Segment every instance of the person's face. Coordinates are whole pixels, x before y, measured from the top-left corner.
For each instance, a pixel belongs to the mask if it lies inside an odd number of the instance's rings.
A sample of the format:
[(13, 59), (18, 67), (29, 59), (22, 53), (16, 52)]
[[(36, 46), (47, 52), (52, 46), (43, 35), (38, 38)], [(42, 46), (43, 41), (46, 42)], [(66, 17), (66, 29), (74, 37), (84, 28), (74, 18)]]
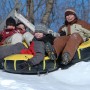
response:
[(45, 34), (41, 33), (38, 32), (33, 35), (38, 39), (42, 38), (44, 35)]
[(76, 17), (72, 14), (66, 16), (66, 20), (69, 22), (72, 22), (75, 18)]
[(18, 25), (17, 28), (21, 30), (25, 30), (25, 26), (22, 24)]
[(8, 24), (7, 29), (12, 29), (10, 30), (15, 29), (15, 26), (9, 25)]

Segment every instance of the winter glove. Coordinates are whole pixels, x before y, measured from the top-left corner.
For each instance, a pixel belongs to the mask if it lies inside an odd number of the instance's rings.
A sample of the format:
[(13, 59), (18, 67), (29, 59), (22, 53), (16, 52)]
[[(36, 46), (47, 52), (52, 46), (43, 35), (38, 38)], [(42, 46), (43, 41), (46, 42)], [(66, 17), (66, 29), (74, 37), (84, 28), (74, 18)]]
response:
[(3, 37), (0, 33), (0, 43), (2, 41)]
[(48, 34), (50, 34), (55, 37), (56, 37), (60, 36), (60, 34), (56, 32), (55, 32), (52, 30), (48, 30)]
[(66, 32), (65, 31), (61, 31), (60, 34), (60, 36), (62, 36), (66, 35)]
[(59, 37), (61, 35), (58, 33), (54, 32), (53, 35), (55, 37)]

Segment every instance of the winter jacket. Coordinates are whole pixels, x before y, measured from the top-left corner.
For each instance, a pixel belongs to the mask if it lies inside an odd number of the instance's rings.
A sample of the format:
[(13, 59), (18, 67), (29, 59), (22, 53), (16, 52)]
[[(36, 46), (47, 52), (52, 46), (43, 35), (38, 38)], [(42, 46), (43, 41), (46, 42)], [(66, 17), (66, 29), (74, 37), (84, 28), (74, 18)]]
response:
[(75, 33), (79, 33), (83, 39), (84, 41), (88, 38), (90, 37), (90, 24), (89, 24), (86, 22), (81, 20), (77, 20), (75, 23), (68, 25), (63, 25), (59, 30), (59, 34), (62, 30), (63, 31), (67, 34), (65, 35), (69, 35)]
[(6, 29), (2, 31), (1, 30), (0, 34), (2, 37), (2, 41), (1, 39), (0, 45), (2, 45), (5, 39), (11, 36), (16, 33), (20, 33), (23, 34), (27, 31), (22, 30), (24, 31), (21, 31), (17, 29), (10, 29), (12, 30), (8, 29)]
[(43, 60), (45, 56), (45, 43), (50, 42), (52, 45), (53, 43), (54, 37), (52, 35), (48, 34), (46, 35), (42, 38), (38, 40), (35, 38), (33, 40), (30, 45), (28, 49), (25, 49), (21, 50), (21, 53), (24, 54), (30, 54), (34, 55), (34, 57), (30, 59), (30, 62), (34, 65), (39, 64), (42, 60), (43, 62)]
[(0, 59), (2, 59), (6, 57), (7, 56), (14, 54), (20, 54), (20, 52), (22, 49), (26, 49), (26, 47), (21, 43), (16, 43), (18, 44), (11, 45), (7, 45), (3, 46), (5, 45), (0, 46)]
[(35, 55), (36, 53), (34, 49), (34, 44), (35, 46), (34, 41), (33, 41), (31, 42), (29, 47), (25, 49), (23, 49), (19, 52), (22, 54), (28, 54)]
[(35, 41), (37, 40), (33, 41), (32, 41), (30, 45), (27, 49), (23, 49), (19, 52), (22, 54), (29, 54), (34, 55), (32, 56), (34, 57), (29, 60), (31, 61), (33, 65), (39, 64), (44, 58), (45, 54), (45, 46), (44, 42), (40, 41)]

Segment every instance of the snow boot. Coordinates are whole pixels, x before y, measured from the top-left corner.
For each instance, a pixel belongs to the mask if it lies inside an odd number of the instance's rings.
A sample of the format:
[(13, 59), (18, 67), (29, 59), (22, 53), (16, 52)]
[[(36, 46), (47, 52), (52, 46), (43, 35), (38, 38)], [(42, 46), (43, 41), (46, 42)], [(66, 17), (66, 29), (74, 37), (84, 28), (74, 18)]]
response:
[(64, 52), (62, 55), (62, 64), (67, 65), (70, 61), (70, 54), (68, 52)]
[(54, 47), (48, 42), (45, 44), (45, 48), (46, 52), (51, 60), (56, 60), (57, 58)]

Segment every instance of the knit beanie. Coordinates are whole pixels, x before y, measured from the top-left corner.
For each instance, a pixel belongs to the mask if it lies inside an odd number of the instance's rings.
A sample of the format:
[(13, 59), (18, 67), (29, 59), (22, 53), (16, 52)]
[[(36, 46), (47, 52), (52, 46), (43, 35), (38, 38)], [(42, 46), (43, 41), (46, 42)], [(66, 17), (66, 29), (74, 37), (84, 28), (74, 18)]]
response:
[(39, 32), (42, 33), (47, 34), (48, 30), (47, 31), (47, 26), (43, 24), (39, 24), (35, 25), (35, 32)]
[(76, 17), (76, 13), (74, 9), (66, 9), (65, 13), (65, 17), (69, 15), (75, 15)]
[[(66, 9), (65, 14), (65, 25), (72, 24), (76, 22), (77, 22), (78, 18), (74, 9), (70, 8), (68, 9)], [(74, 15), (75, 17), (75, 19), (73, 21), (69, 22), (66, 20), (66, 16), (68, 16), (69, 15)]]
[(10, 18), (7, 18), (6, 23), (6, 27), (9, 25), (16, 26), (16, 22), (12, 17), (8, 17)]

